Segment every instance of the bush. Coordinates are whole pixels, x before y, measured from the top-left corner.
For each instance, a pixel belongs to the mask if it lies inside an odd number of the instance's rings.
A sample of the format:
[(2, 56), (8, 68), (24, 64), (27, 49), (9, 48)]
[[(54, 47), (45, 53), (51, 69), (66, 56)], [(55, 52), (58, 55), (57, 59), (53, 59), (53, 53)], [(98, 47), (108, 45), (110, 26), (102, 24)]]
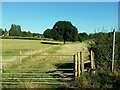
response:
[(107, 67), (107, 70), (110, 69), (111, 64), (112, 52), (112, 33), (97, 33), (95, 34), (94, 35), (94, 44), (91, 45), (91, 49), (93, 49), (95, 54), (95, 61), (97, 68), (98, 69), (102, 69), (100, 68), (104, 69), (102, 68), (106, 69)]

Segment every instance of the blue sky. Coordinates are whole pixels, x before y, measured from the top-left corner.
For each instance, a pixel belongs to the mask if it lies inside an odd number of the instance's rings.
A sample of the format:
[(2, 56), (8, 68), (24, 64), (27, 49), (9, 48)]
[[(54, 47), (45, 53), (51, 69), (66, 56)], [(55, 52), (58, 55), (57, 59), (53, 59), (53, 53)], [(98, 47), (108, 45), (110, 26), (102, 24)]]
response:
[(55, 22), (60, 21), (71, 21), (71, 23), (77, 27), (79, 32), (81, 32), (94, 33), (96, 28), (96, 31), (102, 31), (103, 26), (106, 30), (107, 31), (111, 31), (111, 28), (117, 26), (118, 26), (118, 3), (116, 2), (58, 2), (60, 3), (56, 2), (3, 2), (2, 5), (2, 27), (3, 29), (7, 28), (7, 30), (9, 30), (12, 23), (13, 24), (21, 25), (23, 31), (29, 31), (38, 33), (42, 33), (48, 28), (50, 28), (51, 29), (55, 23)]

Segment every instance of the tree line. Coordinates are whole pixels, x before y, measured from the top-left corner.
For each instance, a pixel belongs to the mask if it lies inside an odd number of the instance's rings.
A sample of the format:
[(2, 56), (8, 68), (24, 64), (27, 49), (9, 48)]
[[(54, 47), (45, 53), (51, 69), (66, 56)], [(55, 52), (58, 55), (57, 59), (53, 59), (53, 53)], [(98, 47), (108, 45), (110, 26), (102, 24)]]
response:
[(0, 30), (0, 36), (14, 36), (27, 37), (42, 37), (42, 34), (36, 33), (31, 33), (30, 31), (26, 32), (28, 31), (23, 31), (21, 30), (21, 26), (19, 25), (12, 24), (10, 30), (5, 29), (4, 31), (1, 27)]
[(21, 30), (21, 26), (19, 25), (12, 24), (10, 29), (9, 30), (5, 29), (6, 30), (0, 29), (0, 36), (11, 36), (26, 37), (39, 37), (37, 38), (41, 37), (50, 38), (55, 40), (64, 41), (64, 45), (66, 41), (70, 41), (72, 42), (79, 41), (81, 42), (87, 40), (89, 37), (90, 36), (86, 33), (78, 33), (78, 29), (69, 21), (59, 21), (55, 23), (52, 29), (46, 29), (43, 33), (43, 34), (36, 33), (32, 33), (29, 31), (23, 31)]

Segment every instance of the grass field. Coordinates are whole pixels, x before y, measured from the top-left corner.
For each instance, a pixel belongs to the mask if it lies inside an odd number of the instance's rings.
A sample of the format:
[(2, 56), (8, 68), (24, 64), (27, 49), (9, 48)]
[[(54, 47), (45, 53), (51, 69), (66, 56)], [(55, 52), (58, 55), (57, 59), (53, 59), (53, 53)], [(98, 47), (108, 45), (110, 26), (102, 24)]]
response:
[[(68, 42), (64, 45), (63, 42), (50, 41), (46, 43), (47, 42), (46, 41), (38, 40), (27, 40), (7, 39), (3, 39), (2, 42), (3, 63), (3, 68), (10, 69), (12, 70), (8, 70), (2, 72), (4, 73), (10, 73), (2, 76), (4, 77), (2, 78), (25, 78), (23, 77), (28, 78), (53, 78), (53, 77), (57, 78), (62, 77), (60, 78), (68, 77), (60, 71), (41, 70), (21, 70), (24, 69), (32, 68), (37, 69), (54, 69), (64, 67), (68, 67), (73, 68), (73, 64), (69, 64), (72, 63), (73, 63), (73, 57), (72, 55), (76, 54), (78, 52), (82, 51), (84, 54), (84, 60), (88, 60), (89, 59), (88, 57), (89, 53), (87, 47), (89, 47), (89, 45), (88, 44), (83, 42), (83, 43), (78, 42), (74, 43)], [(41, 80), (24, 80), (25, 83), (24, 84), (14, 85), (4, 85), (2, 86), (11, 88), (9, 87), (21, 88), (19, 87), (26, 88), (40, 88), (38, 87), (47, 88), (57, 88), (62, 86), (60, 85), (53, 85), (37, 84), (30, 83), (33, 81), (37, 82)], [(54, 76), (46, 73), (48, 72), (52, 72), (53, 74), (57, 73), (58, 74), (59, 72), (59, 75)], [(22, 80), (8, 80), (11, 82), (22, 82)], [(51, 80), (48, 82), (62, 82), (59, 80)], [(18, 73), (32, 73), (32, 75), (28, 74), (20, 75), (22, 74), (15, 74)], [(64, 81), (66, 83), (65, 85), (65, 86), (69, 85), (67, 83), (68, 82)], [(60, 56), (51, 56), (53, 55), (62, 55)], [(39, 74), (42, 72), (44, 72), (44, 74)], [(42, 80), (45, 82), (47, 82), (47, 80)], [(64, 55), (70, 55), (68, 56), (62, 56)], [(13, 71), (12, 69), (18, 69)], [(20, 61), (21, 59), (22, 57), (22, 62)], [(20, 54), (20, 50), (21, 52), (21, 57)], [(41, 56), (42, 55), (44, 56)]]

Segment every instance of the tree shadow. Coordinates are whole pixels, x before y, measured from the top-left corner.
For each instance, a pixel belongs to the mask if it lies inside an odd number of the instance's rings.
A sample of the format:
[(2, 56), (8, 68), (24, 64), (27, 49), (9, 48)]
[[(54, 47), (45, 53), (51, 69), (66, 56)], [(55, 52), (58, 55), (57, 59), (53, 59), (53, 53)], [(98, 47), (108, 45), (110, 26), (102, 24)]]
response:
[[(55, 65), (57, 67), (56, 70), (54, 70), (46, 72), (47, 73), (54, 73), (50, 75), (54, 78), (74, 78), (74, 63), (59, 63)], [(63, 80), (59, 79), (58, 80), (58, 81), (63, 82), (73, 81), (73, 79), (68, 80), (66, 79), (61, 79)]]
[(47, 42), (43, 41), (45, 42), (40, 42), (41, 44), (45, 44), (56, 45), (60, 45), (60, 43), (52, 42)]

